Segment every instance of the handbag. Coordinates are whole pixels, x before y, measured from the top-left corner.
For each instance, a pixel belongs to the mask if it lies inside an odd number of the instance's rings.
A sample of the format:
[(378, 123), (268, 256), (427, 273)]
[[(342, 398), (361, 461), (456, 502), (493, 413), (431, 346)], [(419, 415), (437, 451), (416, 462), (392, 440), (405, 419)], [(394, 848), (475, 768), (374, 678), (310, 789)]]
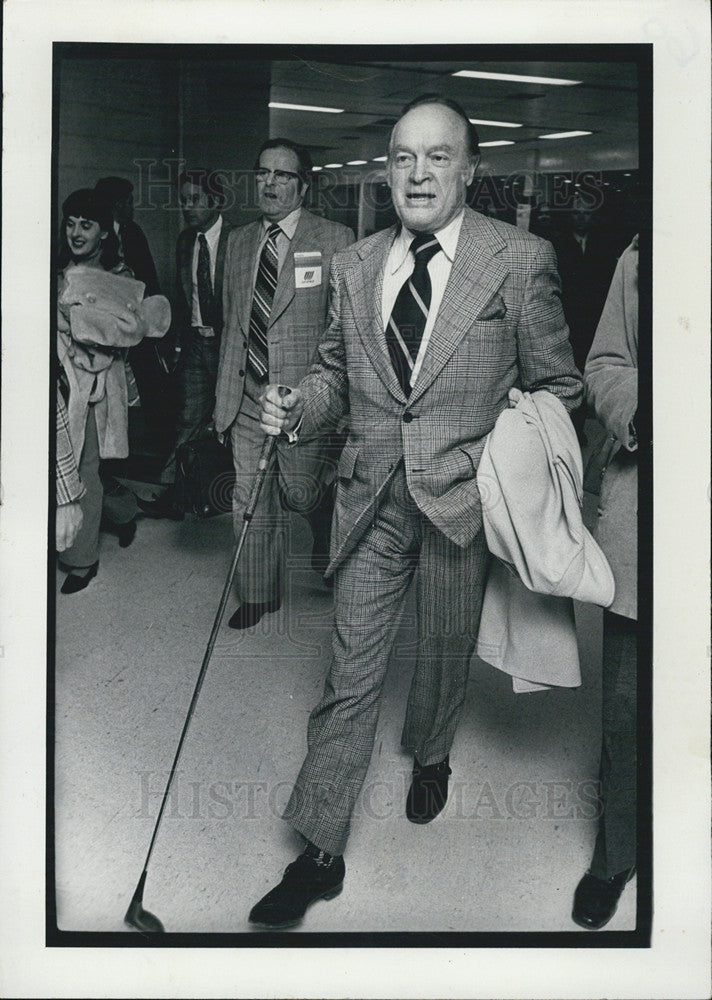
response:
[(231, 511), (235, 479), (234, 468), (231, 449), (222, 444), (213, 434), (185, 443), (178, 448), (176, 455), (177, 466), (175, 484), (177, 504), (187, 513), (193, 513), (202, 519)]

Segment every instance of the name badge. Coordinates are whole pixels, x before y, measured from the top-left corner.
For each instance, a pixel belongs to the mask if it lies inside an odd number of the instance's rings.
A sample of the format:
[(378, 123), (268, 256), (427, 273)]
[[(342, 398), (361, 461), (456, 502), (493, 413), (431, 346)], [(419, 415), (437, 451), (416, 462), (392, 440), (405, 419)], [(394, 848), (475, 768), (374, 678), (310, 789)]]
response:
[(298, 252), (294, 254), (295, 270), (295, 285), (296, 289), (317, 287), (321, 285), (322, 281), (322, 255), (320, 251), (312, 252)]

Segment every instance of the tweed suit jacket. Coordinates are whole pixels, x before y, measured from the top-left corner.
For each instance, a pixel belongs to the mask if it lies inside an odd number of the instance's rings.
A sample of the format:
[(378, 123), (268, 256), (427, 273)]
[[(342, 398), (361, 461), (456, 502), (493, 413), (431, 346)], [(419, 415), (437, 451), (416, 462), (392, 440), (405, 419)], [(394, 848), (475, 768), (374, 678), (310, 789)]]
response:
[[(281, 269), (273, 300), (267, 334), (270, 381), (294, 386), (308, 371), (326, 326), (329, 267), (333, 254), (354, 242), (354, 234), (346, 226), (320, 218), (303, 209)], [(215, 423), (217, 432), (223, 432), (232, 424), (240, 408), (244, 387), (249, 329), (258, 249), (263, 232), (262, 222), (258, 220), (233, 231), (228, 242), (225, 271), (223, 308), (225, 319), (216, 395)], [(321, 252), (322, 274), (320, 285), (308, 288), (295, 288), (295, 252)]]
[[(192, 301), (192, 264), (194, 248), (198, 233), (194, 228), (187, 228), (179, 234), (176, 249), (176, 258), (178, 281), (177, 316), (179, 335), (185, 334), (191, 325)], [(216, 306), (216, 322), (214, 327), (216, 336), (220, 338), (223, 328), (223, 312), (222, 308), (223, 292), (223, 281), (227, 247), (230, 233), (236, 228), (223, 217), (215, 264), (214, 291)]]
[(338, 468), (339, 481), (332, 534), (332, 570), (346, 556), (375, 515), (380, 497), (402, 458), (411, 495), (425, 516), (452, 541), (462, 547), (472, 542), (482, 527), (481, 502), (475, 476), (485, 440), (501, 411), (508, 407), (508, 391), (514, 386), (527, 391), (546, 389), (558, 397), (569, 411), (581, 404), (581, 377), (574, 364), (562, 307), (554, 252), (548, 241), (465, 208), (456, 254), (420, 373), (407, 399), (392, 368), (383, 328), (381, 306), (384, 266), (398, 227), (372, 235), (335, 256), (332, 263), (330, 322), (311, 373), (300, 384), (305, 399), (300, 441), (336, 422), (348, 406), (350, 431)]

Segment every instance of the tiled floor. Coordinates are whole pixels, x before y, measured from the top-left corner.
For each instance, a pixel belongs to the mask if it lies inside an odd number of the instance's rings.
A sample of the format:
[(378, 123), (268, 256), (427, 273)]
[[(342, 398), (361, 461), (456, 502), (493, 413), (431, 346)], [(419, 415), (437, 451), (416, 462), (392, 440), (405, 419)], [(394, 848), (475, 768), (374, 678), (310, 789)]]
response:
[[(472, 664), (467, 701), (452, 754), (451, 794), (445, 812), (428, 827), (409, 825), (403, 813), (411, 762), (400, 750), (399, 737), (410, 673), (407, 649), (394, 657), (386, 684), (374, 754), (346, 853), (347, 879), (341, 896), (313, 905), (297, 934), (316, 931), (578, 931), (570, 918), (573, 889), (588, 864), (595, 831), (590, 799), (599, 748), (601, 610), (579, 605), (577, 619), (583, 679), (582, 688), (514, 695), (510, 679), (477, 659)], [(58, 593), (63, 574), (57, 573), (56, 720), (56, 869), (58, 925), (63, 930), (118, 931), (139, 875), (228, 568), (233, 540), (229, 514), (206, 521), (140, 521), (134, 545), (123, 551), (112, 536), (102, 535), (100, 573), (85, 591), (68, 597)], [(305, 752), (307, 716), (320, 694), (329, 659), (332, 594), (307, 567), (308, 532), (295, 518), (287, 595), (282, 610), (242, 634), (222, 626), (184, 749), (178, 773), (149, 868), (144, 904), (174, 932), (246, 932), (249, 908), (273, 884), (301, 846), (279, 815)], [(635, 927), (635, 890), (631, 883), (608, 930), (627, 930)], [(587, 516), (595, 509), (595, 499), (587, 494)], [(407, 648), (407, 624), (397, 643)], [(146, 497), (151, 487), (136, 483)]]

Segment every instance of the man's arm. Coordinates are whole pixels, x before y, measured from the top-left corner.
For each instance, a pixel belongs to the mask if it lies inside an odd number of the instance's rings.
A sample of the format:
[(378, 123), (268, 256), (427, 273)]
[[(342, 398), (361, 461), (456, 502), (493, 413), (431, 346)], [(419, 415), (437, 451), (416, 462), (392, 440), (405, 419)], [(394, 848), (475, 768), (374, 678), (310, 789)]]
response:
[(582, 402), (582, 378), (574, 362), (561, 300), (561, 287), (556, 268), (556, 256), (550, 243), (541, 240), (532, 259), (527, 281), (523, 306), (517, 331), (519, 366), (523, 391), (547, 390), (558, 397), (569, 412), (576, 410)]
[(637, 243), (633, 243), (621, 256), (614, 274), (603, 311), (585, 367), (585, 384), (586, 398), (604, 427), (629, 451), (637, 448), (634, 419), (638, 403), (637, 337), (637, 274), (638, 262)]

